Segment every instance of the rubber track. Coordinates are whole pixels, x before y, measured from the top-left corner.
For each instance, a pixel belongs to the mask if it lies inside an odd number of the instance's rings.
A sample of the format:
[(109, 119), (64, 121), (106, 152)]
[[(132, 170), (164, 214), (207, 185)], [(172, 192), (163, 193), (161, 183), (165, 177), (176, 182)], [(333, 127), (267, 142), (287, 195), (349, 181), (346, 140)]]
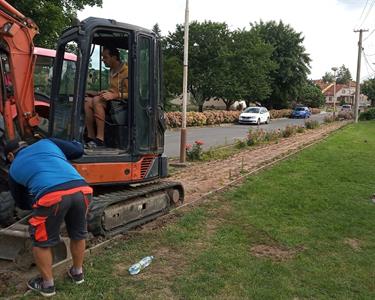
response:
[(156, 192), (172, 188), (176, 188), (180, 191), (182, 202), (184, 198), (184, 191), (180, 182), (172, 182), (165, 181), (161, 182), (134, 187), (130, 186), (120, 191), (98, 195), (99, 196), (94, 197), (90, 204), (87, 219), (89, 232), (95, 235), (101, 235), (106, 237), (110, 237), (118, 234), (123, 233), (132, 228), (152, 220), (168, 212), (171, 205), (169, 205), (167, 209), (145, 217), (145, 218), (131, 222), (115, 228), (109, 231), (104, 229), (102, 225), (102, 216), (106, 208), (117, 203), (126, 202), (130, 201), (135, 198)]

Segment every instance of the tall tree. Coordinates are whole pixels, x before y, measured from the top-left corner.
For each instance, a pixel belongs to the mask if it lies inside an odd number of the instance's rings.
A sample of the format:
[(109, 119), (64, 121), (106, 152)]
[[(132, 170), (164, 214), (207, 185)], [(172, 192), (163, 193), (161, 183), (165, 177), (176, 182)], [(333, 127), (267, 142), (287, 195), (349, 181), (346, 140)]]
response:
[(350, 73), (349, 69), (344, 66), (346, 65), (343, 65), (338, 69), (336, 82), (339, 84), (348, 84), (352, 79), (351, 73)]
[(152, 30), (156, 35), (158, 38), (162, 38), (161, 31), (158, 23), (157, 23), (153, 26)]
[[(217, 23), (209, 21), (201, 23), (194, 21), (189, 25), (189, 61), (188, 88), (192, 96), (191, 101), (198, 106), (200, 112), (202, 111), (204, 102), (217, 96), (215, 88), (219, 85), (217, 78), (218, 73), (222, 68), (223, 57), (225, 56), (229, 31), (226, 23)], [(170, 33), (166, 38), (165, 52), (166, 57), (177, 56), (181, 65), (181, 74), (182, 72), (183, 54), (184, 38), (184, 25), (177, 25), (175, 33)]]
[(370, 101), (371, 99), (372, 106), (375, 106), (375, 76), (374, 78), (364, 81), (361, 87), (361, 92), (367, 96)]
[(258, 23), (251, 24), (251, 30), (258, 34), (265, 42), (273, 46), (274, 50), (272, 56), (272, 60), (277, 64), (277, 68), (271, 73), (272, 83), (272, 92), (267, 101), (269, 107), (279, 108), (288, 106), (288, 104), (298, 96), (300, 90), (304, 85), (310, 72), (310, 56), (305, 52), (305, 48), (303, 45), (304, 37), (288, 25), (285, 25), (281, 20), (278, 24), (274, 21), (266, 22), (261, 21)]
[(325, 83), (333, 83), (335, 81), (334, 74), (333, 74), (330, 72), (326, 72), (322, 78), (322, 81)]
[(321, 91), (319, 87), (312, 82), (311, 81), (307, 81), (301, 90), (298, 99), (300, 104), (302, 104), (309, 107), (319, 107), (323, 105), (325, 100), (324, 96)]
[(222, 62), (222, 70), (217, 73), (217, 85), (215, 89), (217, 97), (224, 100), (227, 110), (235, 101), (246, 100), (248, 106), (251, 101), (261, 101), (265, 99), (270, 95), (271, 91), (269, 74), (276, 66), (271, 59), (273, 47), (267, 44), (256, 35), (249, 31), (243, 30), (233, 31), (228, 40), (229, 44)]
[(83, 9), (85, 5), (94, 6), (102, 6), (102, 0), (42, 0), (38, 1), (32, 0), (8, 0), (9, 5), (10, 4), (26, 16), (34, 20), (38, 26), (41, 33), (35, 37), (34, 44), (41, 47), (53, 48), (62, 30), (70, 25), (72, 20), (76, 17), (76, 12)]

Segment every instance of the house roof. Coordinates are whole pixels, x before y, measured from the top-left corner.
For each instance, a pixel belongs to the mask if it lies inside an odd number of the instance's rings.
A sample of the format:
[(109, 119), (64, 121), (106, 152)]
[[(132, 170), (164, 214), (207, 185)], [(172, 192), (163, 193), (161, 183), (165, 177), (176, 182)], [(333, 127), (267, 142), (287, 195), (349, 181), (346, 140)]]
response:
[[(326, 96), (333, 96), (335, 87), (334, 88), (334, 83), (326, 83), (321, 80), (313, 80), (313, 81), (321, 90), (325, 97)], [(346, 88), (353, 88), (356, 86), (356, 82), (354, 81), (349, 82), (351, 83), (345, 84), (336, 84), (336, 93), (338, 93), (341, 89)]]

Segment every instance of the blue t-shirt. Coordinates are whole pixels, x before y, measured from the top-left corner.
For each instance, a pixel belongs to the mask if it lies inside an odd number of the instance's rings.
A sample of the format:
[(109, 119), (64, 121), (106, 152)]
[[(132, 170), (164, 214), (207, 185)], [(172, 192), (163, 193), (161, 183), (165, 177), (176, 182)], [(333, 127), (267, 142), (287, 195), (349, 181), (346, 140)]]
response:
[[(52, 191), (58, 190), (57, 187), (61, 190), (78, 186), (87, 185), (83, 178), (69, 162), (68, 159), (79, 158), (83, 153), (83, 148), (81, 144), (77, 142), (70, 142), (52, 138), (41, 140), (19, 151), (16, 156), (11, 165), (9, 174), (11, 184), (13, 180), (13, 190), (11, 185), (11, 190), (16, 202), (25, 201), (29, 202), (27, 206), (31, 206), (34, 202), (42, 196)], [(29, 200), (19, 198), (24, 198), (26, 192), (32, 195)], [(23, 197), (20, 197), (22, 188), (24, 186)]]

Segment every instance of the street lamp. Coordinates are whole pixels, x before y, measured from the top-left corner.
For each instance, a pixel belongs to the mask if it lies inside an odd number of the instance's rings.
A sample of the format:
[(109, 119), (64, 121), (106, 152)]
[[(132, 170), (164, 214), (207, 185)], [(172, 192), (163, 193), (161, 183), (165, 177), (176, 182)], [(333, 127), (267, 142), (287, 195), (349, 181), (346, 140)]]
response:
[(180, 163), (186, 163), (186, 122), (187, 100), (187, 93), (188, 71), (188, 54), (189, 22), (189, 0), (186, 0), (185, 13), (184, 37), (184, 49), (183, 72), (183, 91), (182, 114), (182, 124), (181, 128), (180, 149)]
[(336, 114), (336, 71), (339, 69), (336, 67), (332, 67), (331, 69), (334, 73), (334, 84), (333, 101), (333, 117), (335, 120)]

